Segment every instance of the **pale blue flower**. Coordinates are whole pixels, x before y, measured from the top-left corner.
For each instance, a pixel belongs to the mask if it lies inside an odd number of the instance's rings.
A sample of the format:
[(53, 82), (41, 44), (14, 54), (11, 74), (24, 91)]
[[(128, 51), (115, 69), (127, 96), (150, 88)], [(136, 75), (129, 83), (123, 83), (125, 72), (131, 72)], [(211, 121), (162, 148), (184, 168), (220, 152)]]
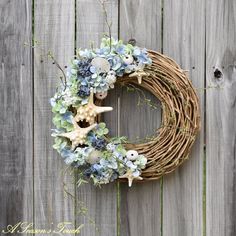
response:
[(135, 178), (136, 177), (140, 176), (140, 174), (141, 174), (139, 170), (135, 170), (132, 174)]
[(126, 164), (126, 166), (132, 170), (138, 169), (137, 168), (136, 164), (135, 166), (134, 163), (131, 161), (127, 161)]
[(107, 149), (108, 150), (112, 152), (114, 152), (116, 148), (116, 145), (112, 143), (108, 143), (106, 147)]
[(114, 156), (120, 160), (123, 160), (123, 155), (119, 152), (115, 150), (116, 151), (113, 151)]
[(64, 158), (65, 163), (69, 165), (70, 164), (75, 161), (76, 157), (75, 155), (71, 150), (71, 149), (66, 148), (62, 148), (60, 152), (61, 156)]
[(72, 119), (73, 115), (72, 112), (68, 111), (62, 115), (62, 118), (67, 121), (67, 122), (72, 123)]
[(125, 46), (123, 45), (119, 45), (116, 49), (116, 53), (118, 53), (120, 55), (124, 55), (126, 51), (125, 48)]
[(55, 98), (51, 98), (50, 100), (50, 104), (53, 108), (56, 104), (56, 102)]
[(87, 49), (79, 51), (80, 56), (85, 58), (90, 59), (94, 57), (94, 53), (90, 50)]

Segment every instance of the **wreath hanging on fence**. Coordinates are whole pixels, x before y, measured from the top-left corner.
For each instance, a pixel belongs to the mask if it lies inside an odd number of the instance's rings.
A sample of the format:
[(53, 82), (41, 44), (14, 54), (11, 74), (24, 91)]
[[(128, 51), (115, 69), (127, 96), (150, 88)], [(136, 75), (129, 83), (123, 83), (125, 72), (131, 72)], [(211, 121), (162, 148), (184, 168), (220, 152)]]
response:
[[(56, 127), (52, 134), (55, 138), (54, 148), (58, 151), (66, 163), (78, 168), (84, 177), (91, 179), (95, 185), (105, 184), (118, 179), (127, 179), (130, 187), (134, 180), (153, 180), (173, 171), (188, 158), (189, 153), (200, 127), (200, 120), (198, 99), (190, 81), (183, 70), (171, 59), (159, 53), (134, 46), (109, 37), (103, 38), (100, 48), (79, 50), (77, 58), (72, 61), (66, 75), (66, 80), (51, 99), (52, 110), (54, 114), (53, 122)], [(160, 101), (162, 105), (162, 123), (160, 128), (156, 131), (156, 135), (153, 139), (141, 144), (134, 144), (128, 143), (125, 137), (108, 137), (109, 131), (105, 123), (100, 121), (100, 114), (104, 112), (112, 112), (112, 107), (102, 107), (102, 100), (106, 98), (108, 91), (111, 92), (116, 83), (138, 85), (154, 94)]]

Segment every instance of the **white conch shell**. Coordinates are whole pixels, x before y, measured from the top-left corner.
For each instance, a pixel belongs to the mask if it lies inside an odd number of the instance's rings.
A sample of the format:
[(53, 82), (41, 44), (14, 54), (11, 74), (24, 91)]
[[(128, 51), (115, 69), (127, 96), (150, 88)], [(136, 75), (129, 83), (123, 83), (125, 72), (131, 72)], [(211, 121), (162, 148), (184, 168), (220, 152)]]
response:
[(78, 145), (81, 145), (85, 143), (86, 139), (88, 133), (98, 125), (96, 124), (94, 124), (90, 126), (85, 128), (81, 128), (73, 118), (72, 121), (74, 126), (74, 130), (70, 132), (66, 133), (62, 133), (57, 135), (57, 136), (69, 138), (72, 143), (72, 147), (73, 151)]
[(97, 106), (94, 104), (93, 97), (94, 96), (93, 89), (91, 89), (88, 104), (81, 106), (77, 109), (77, 113), (75, 117), (74, 117), (76, 122), (82, 121), (84, 120), (90, 124), (90, 125), (94, 123), (95, 121), (96, 116), (101, 113), (111, 111), (114, 109), (111, 107), (105, 107)]

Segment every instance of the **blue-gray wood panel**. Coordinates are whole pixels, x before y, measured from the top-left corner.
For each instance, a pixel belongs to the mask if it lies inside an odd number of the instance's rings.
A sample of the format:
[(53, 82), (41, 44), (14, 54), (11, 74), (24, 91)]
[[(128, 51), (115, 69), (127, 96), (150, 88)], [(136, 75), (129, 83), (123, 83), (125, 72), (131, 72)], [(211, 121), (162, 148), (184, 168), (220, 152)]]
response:
[[(2, 0), (0, 4), (0, 95), (0, 159), (1, 163), (0, 168), (0, 231), (6, 228), (8, 224), (13, 225), (20, 221), (31, 221), (33, 216), (33, 171), (32, 167), (33, 163), (33, 113), (32, 109), (33, 97), (32, 87), (33, 83), (32, 78), (32, 56), (30, 47), (25, 47), (23, 43), (31, 41), (31, 10), (32, 4), (31, 0), (26, 0), (12, 1)], [(17, 234), (7, 234), (11, 236)]]

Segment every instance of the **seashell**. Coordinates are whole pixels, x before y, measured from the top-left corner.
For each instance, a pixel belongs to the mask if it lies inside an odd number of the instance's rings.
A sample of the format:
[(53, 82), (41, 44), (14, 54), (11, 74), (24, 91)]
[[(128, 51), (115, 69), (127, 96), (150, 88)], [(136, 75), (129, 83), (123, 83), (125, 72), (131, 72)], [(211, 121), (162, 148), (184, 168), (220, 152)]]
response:
[(102, 92), (100, 93), (96, 93), (95, 96), (96, 98), (102, 100), (106, 98), (108, 93), (106, 92)]
[(133, 56), (129, 55), (126, 55), (123, 60), (125, 64), (126, 63), (128, 65), (132, 64), (134, 60)]
[(127, 159), (133, 161), (137, 159), (139, 155), (137, 151), (133, 150), (128, 150), (130, 151), (127, 151), (126, 155)]
[(91, 62), (91, 63), (96, 69), (98, 73), (104, 73), (104, 72), (106, 73), (110, 71), (110, 62), (109, 64), (108, 60), (105, 59), (100, 57), (98, 57), (94, 58)]
[(106, 81), (108, 82), (110, 88), (114, 88), (114, 84), (116, 81), (116, 75), (115, 71), (111, 71), (113, 70), (109, 71), (106, 77)]
[(85, 143), (86, 141), (87, 134), (98, 125), (96, 123), (91, 125), (91, 126), (85, 128), (81, 128), (77, 123), (74, 118), (72, 120), (74, 128), (74, 130), (70, 132), (66, 133), (62, 133), (57, 135), (58, 136), (68, 138), (72, 143), (72, 150), (73, 150), (79, 145), (81, 145)]
[(97, 150), (93, 150), (86, 159), (86, 161), (90, 164), (94, 164), (100, 161), (102, 154), (101, 152)]
[(130, 78), (135, 77), (138, 79), (138, 83), (141, 84), (142, 83), (142, 79), (143, 77), (147, 77), (151, 75), (150, 74), (145, 72), (142, 70), (138, 70), (129, 75)]
[(85, 119), (86, 122), (89, 122), (90, 125), (94, 123), (95, 121), (96, 116), (101, 113), (111, 111), (114, 109), (111, 107), (107, 107), (97, 106), (94, 104), (93, 97), (94, 96), (93, 89), (91, 89), (89, 100), (87, 105), (81, 106), (77, 109), (77, 113), (75, 117), (74, 117), (76, 122), (82, 121)]
[(133, 172), (129, 169), (125, 174), (119, 177), (120, 178), (127, 178), (128, 180), (128, 186), (131, 187), (132, 185), (133, 180), (136, 180), (134, 179), (138, 180), (142, 180), (144, 179), (140, 176), (135, 177), (133, 174)]

